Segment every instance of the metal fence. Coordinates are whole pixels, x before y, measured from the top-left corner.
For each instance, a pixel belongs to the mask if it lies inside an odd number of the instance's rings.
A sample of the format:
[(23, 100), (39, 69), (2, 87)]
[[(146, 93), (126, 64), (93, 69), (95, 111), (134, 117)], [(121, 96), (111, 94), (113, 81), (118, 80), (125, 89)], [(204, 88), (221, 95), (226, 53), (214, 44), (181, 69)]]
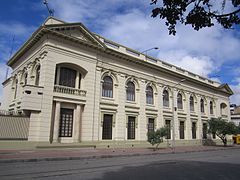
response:
[(11, 113), (9, 114), (5, 112), (4, 113), (6, 114), (1, 114), (3, 112), (0, 112), (0, 136), (0, 140), (27, 140), (28, 137), (29, 125), (30, 118), (22, 115), (22, 116), (18, 114), (19, 115), (15, 115)]

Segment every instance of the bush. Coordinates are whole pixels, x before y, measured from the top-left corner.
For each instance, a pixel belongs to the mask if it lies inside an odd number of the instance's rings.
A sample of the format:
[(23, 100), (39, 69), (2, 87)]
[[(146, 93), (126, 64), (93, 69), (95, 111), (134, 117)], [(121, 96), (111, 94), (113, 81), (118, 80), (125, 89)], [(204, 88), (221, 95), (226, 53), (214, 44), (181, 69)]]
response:
[(158, 129), (157, 130), (152, 132), (148, 132), (147, 137), (148, 135), (148, 141), (152, 146), (156, 145), (155, 150), (158, 149), (159, 144), (163, 142), (163, 137), (167, 136), (168, 130), (168, 128), (167, 127), (163, 127)]

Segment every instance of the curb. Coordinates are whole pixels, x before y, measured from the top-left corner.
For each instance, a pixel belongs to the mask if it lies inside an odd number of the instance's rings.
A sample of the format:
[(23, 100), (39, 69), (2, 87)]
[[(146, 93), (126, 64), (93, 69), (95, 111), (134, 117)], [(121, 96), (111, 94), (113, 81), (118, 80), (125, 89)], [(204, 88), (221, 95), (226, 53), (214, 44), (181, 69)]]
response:
[(106, 155), (92, 155), (84, 157), (54, 157), (38, 158), (20, 159), (6, 159), (0, 160), (0, 164), (5, 163), (18, 163), (23, 162), (21, 163), (30, 162), (36, 162), (51, 161), (55, 161), (74, 160), (82, 160), (101, 159), (105, 158), (124, 157), (132, 157), (152, 155), (169, 154), (179, 154), (190, 153), (199, 152), (218, 151), (222, 151), (234, 149), (240, 149), (240, 147), (230, 147), (226, 148), (215, 149), (191, 150), (188, 151), (188, 150), (176, 152), (162, 152), (148, 153), (144, 153), (126, 154)]

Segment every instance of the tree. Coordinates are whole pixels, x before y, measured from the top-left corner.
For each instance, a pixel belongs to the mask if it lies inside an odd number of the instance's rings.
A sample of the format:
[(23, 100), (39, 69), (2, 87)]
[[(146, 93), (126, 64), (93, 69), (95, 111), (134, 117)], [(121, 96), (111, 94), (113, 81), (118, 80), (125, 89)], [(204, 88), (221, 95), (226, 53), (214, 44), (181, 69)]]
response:
[(211, 118), (208, 122), (208, 127), (209, 125), (208, 131), (209, 133), (217, 135), (222, 141), (225, 147), (226, 145), (227, 147), (227, 139), (226, 135), (229, 135), (236, 134), (237, 130), (237, 128), (233, 122), (228, 122), (224, 120), (221, 118)]
[[(229, 29), (236, 25), (240, 25), (240, 0), (222, 0), (216, 4), (212, 4), (217, 1), (209, 0), (164, 0), (159, 3), (160, 5), (152, 10), (152, 17), (159, 17), (166, 20), (165, 24), (168, 26), (169, 34), (176, 35), (176, 26), (177, 22), (179, 22), (186, 25), (189, 24), (197, 31), (202, 28), (215, 26), (214, 25), (215, 22), (223, 26), (224, 28)], [(151, 0), (151, 5), (157, 5), (158, 0)], [(232, 12), (224, 13), (224, 9), (231, 9)], [(221, 5), (218, 7), (219, 3)]]
[(164, 127), (157, 129), (158, 130), (152, 132), (148, 132), (147, 137), (148, 135), (148, 141), (153, 147), (156, 143), (156, 147), (155, 150), (158, 149), (159, 144), (163, 142), (163, 137), (167, 136), (168, 132), (168, 127)]

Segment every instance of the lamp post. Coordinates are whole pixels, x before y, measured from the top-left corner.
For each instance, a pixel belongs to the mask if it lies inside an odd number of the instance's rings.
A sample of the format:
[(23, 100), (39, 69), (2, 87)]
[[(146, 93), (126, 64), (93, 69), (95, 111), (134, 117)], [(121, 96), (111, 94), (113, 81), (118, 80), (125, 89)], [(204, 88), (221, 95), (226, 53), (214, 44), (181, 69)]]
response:
[(147, 52), (152, 50), (156, 50), (160, 48), (157, 47), (154, 47), (150, 48), (141, 52), (143, 54), (144, 52), (147, 57)]
[(175, 124), (174, 120), (175, 116), (175, 112), (177, 109), (177, 107), (175, 105), (174, 92), (174, 88), (181, 84), (182, 82), (186, 81), (186, 79), (182, 79), (172, 87), (173, 89), (173, 97), (172, 102), (173, 100), (172, 105), (173, 120), (172, 131), (173, 136), (172, 139), (172, 147), (174, 153), (175, 151)]

